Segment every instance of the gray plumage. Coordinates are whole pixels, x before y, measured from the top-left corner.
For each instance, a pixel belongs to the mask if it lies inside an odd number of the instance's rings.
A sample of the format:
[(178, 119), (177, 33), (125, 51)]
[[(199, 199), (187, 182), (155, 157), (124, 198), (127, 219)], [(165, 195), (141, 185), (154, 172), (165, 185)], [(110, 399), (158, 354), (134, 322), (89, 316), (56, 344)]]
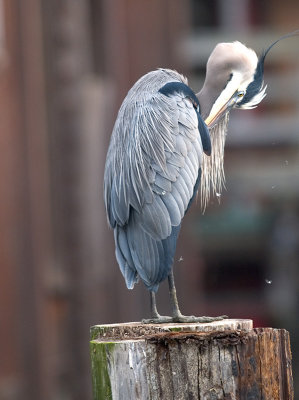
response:
[(149, 290), (156, 291), (160, 282), (166, 278), (172, 266), (176, 243), (181, 221), (192, 197), (202, 161), (203, 151), (201, 139), (198, 129), (198, 115), (190, 99), (183, 93), (179, 91), (168, 96), (159, 92), (164, 85), (172, 81), (187, 84), (186, 78), (174, 71), (162, 69), (149, 73), (141, 78), (130, 90), (119, 111), (112, 135), (106, 161), (104, 181), (104, 195), (109, 224), (114, 230), (116, 249), (116, 256), (128, 288), (132, 288), (140, 277)]
[(119, 111), (113, 131), (106, 160), (104, 180), (104, 194), (106, 210), (109, 223), (114, 230), (116, 257), (128, 288), (132, 289), (139, 277), (151, 292), (152, 321), (158, 322), (165, 321), (157, 312), (154, 294), (157, 290), (160, 283), (168, 276), (173, 313), (172, 321), (202, 321), (202, 318), (185, 318), (179, 311), (175, 292), (174, 281), (171, 270), (182, 219), (193, 200), (198, 189), (202, 175), (201, 193), (202, 205), (205, 209), (211, 193), (220, 193), (225, 181), (223, 168), (224, 148), (229, 112), (233, 108), (250, 109), (256, 107), (265, 96), (266, 88), (263, 83), (263, 64), (267, 53), (272, 46), (258, 59), (256, 53), (239, 42), (218, 44), (212, 52), (207, 64), (206, 78), (202, 89), (196, 96), (188, 86), (186, 78), (175, 71), (163, 69), (151, 72), (139, 79), (127, 94)]

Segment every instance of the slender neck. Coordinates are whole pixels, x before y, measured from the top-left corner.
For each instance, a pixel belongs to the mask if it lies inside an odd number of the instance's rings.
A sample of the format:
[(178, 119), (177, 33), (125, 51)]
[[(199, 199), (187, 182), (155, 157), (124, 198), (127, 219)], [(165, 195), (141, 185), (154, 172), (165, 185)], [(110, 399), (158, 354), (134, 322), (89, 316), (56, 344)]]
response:
[(213, 105), (213, 101), (210, 97), (209, 99), (207, 88), (206, 85), (204, 85), (200, 92), (196, 94), (200, 104), (201, 114), (202, 118), (205, 120), (208, 116)]

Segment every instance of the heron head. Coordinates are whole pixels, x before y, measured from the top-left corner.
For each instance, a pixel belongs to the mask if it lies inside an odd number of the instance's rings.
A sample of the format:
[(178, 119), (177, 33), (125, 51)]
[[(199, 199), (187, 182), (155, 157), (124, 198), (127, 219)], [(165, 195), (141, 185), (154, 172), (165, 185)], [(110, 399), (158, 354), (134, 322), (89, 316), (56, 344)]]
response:
[(259, 63), (258, 57), (255, 52), (239, 42), (232, 43), (221, 43), (216, 46), (209, 58), (207, 64), (206, 77), (204, 85), (198, 96), (202, 112), (202, 116), (209, 127), (212, 147), (213, 151), (210, 157), (203, 157), (202, 174), (201, 194), (203, 209), (205, 208), (209, 200), (211, 192), (219, 195), (224, 185), (225, 180), (223, 164), (224, 160), (224, 149), (229, 110), (235, 107), (240, 108), (253, 108), (262, 100), (265, 95), (265, 88), (263, 88), (263, 69), (260, 76)]
[(209, 128), (211, 140), (212, 150), (211, 157), (203, 157), (201, 193), (203, 208), (205, 208), (210, 197), (210, 192), (220, 193), (225, 181), (223, 165), (224, 157), (224, 149), (229, 112), (233, 108), (250, 109), (256, 107), (262, 100), (265, 96), (266, 87), (263, 82), (264, 68), (264, 63), (266, 56), (273, 46), (281, 40), (290, 37), (299, 35), (299, 30), (298, 30), (281, 37), (269, 46), (265, 52), (258, 58), (255, 52), (239, 42), (227, 43), (221, 43), (216, 46), (208, 59), (206, 71), (206, 77), (203, 88), (197, 95), (199, 100), (202, 116)]
[(221, 43), (217, 45), (211, 54), (207, 63), (206, 78), (203, 88), (198, 96), (206, 123), (209, 127), (214, 126), (231, 108), (253, 108), (264, 98), (266, 87), (263, 87), (263, 69), (264, 57), (259, 60), (255, 52), (239, 42), (230, 43)]

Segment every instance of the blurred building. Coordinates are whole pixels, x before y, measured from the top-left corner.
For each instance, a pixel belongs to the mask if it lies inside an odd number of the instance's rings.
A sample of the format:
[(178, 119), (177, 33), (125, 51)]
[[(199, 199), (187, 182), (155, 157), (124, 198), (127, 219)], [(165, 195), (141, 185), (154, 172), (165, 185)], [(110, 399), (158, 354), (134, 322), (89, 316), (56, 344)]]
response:
[[(196, 92), (203, 83), (206, 60), (217, 42), (239, 40), (254, 48), (259, 53), (281, 35), (298, 28), (299, 5), (293, 0), (265, 2), (254, 0), (195, 0), (183, 2), (179, 0), (64, 0), (0, 0), (0, 126), (1, 130), (0, 185), (0, 250), (1, 275), (0, 284), (0, 400), (73, 400), (92, 399), (89, 371), (89, 328), (92, 324), (138, 320), (149, 313), (148, 295), (140, 284), (132, 291), (127, 290), (115, 260), (113, 237), (107, 226), (102, 197), (102, 181), (105, 156), (114, 119), (127, 90), (142, 74), (161, 66), (177, 69), (190, 78), (190, 83)], [(291, 332), (294, 373), (299, 367), (298, 311), (299, 304), (299, 42), (297, 37), (280, 42), (267, 57), (265, 71), (268, 94), (262, 105), (252, 111), (236, 111), (232, 112), (226, 150), (227, 191), (222, 192), (220, 205), (216, 197), (203, 216), (199, 204), (193, 206), (183, 225), (176, 257), (177, 288), (183, 311), (192, 314), (228, 314), (233, 317), (254, 319), (255, 325), (285, 328)], [(162, 283), (158, 297), (161, 313), (169, 312), (167, 291)]]

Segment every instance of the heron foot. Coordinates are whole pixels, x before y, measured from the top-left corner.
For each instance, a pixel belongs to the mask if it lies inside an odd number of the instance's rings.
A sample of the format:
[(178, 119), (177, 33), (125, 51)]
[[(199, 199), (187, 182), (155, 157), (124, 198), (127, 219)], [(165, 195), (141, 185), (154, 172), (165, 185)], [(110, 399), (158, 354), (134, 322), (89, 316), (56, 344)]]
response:
[(156, 324), (171, 323), (173, 322), (173, 318), (169, 316), (162, 316), (158, 315), (149, 319), (143, 319), (142, 322), (144, 324)]
[(144, 319), (143, 318), (142, 323), (147, 324), (153, 324), (174, 323), (208, 323), (216, 321), (220, 321), (224, 319), (227, 319), (229, 317), (226, 315), (218, 316), (214, 317), (204, 316), (200, 317), (192, 316), (185, 316), (181, 314), (180, 315), (174, 316), (173, 317), (167, 316), (156, 316), (152, 318), (148, 319)]
[(193, 316), (185, 316), (180, 314), (180, 315), (175, 316), (172, 318), (172, 322), (181, 323), (208, 323), (216, 321), (220, 321), (224, 319), (227, 319), (228, 317), (227, 315), (223, 315), (214, 317), (204, 316), (199, 317)]

